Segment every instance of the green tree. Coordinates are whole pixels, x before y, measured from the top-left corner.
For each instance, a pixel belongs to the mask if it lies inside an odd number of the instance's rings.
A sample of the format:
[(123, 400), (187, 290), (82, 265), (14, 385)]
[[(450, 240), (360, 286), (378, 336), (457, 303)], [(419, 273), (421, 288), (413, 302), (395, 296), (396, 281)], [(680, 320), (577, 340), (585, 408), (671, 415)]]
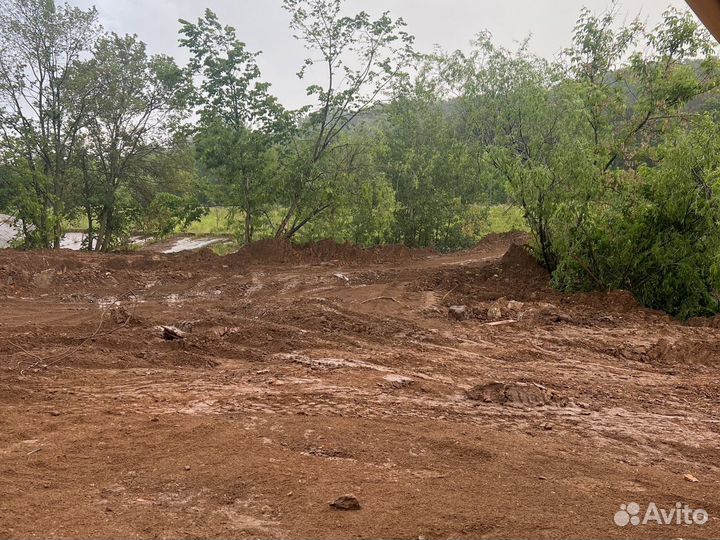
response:
[(302, 79), (310, 69), (317, 68), (324, 80), (323, 84), (312, 84), (307, 89), (308, 95), (315, 98), (316, 104), (303, 110), (307, 114), (300, 127), (300, 131), (292, 147), (282, 192), (282, 201), (286, 210), (277, 228), (276, 235), (291, 238), (310, 222), (334, 206), (337, 193), (332, 176), (321, 163), (340, 147), (341, 135), (358, 122), (403, 75), (405, 69), (410, 67), (414, 54), (412, 48), (413, 38), (404, 30), (405, 24), (402, 19), (394, 20), (386, 13), (374, 20), (365, 11), (349, 17), (342, 14), (343, 0), (284, 0), (283, 5), (292, 17), (291, 27), (312, 55), (305, 62), (298, 75)]
[(578, 98), (565, 83), (557, 67), (529, 53), (523, 44), (516, 53), (495, 46), (488, 34), (481, 34), (475, 42), (475, 48), (469, 56), (458, 53), (444, 59), (443, 76), (461, 93), (458, 103), (459, 130), (469, 141), (478, 161), (487, 165), (479, 168), (480, 174), (490, 174), (505, 184), (505, 189), (513, 201), (520, 206), (536, 242), (540, 256), (548, 268), (554, 269), (557, 264), (553, 235), (555, 217), (560, 206), (567, 201), (582, 201), (587, 187), (587, 158), (588, 147), (581, 122)]
[(244, 215), (244, 239), (246, 243), (252, 242), (257, 219), (264, 219), (274, 199), (274, 146), (287, 138), (293, 127), (293, 116), (287, 112), (269, 92), (269, 84), (261, 80), (261, 74), (256, 62), (257, 53), (248, 52), (245, 44), (238, 39), (234, 28), (221, 25), (216, 15), (207, 9), (205, 15), (195, 23), (181, 20), (181, 45), (187, 48), (191, 55), (189, 70), (199, 80), (192, 99), (199, 116), (199, 122), (193, 131), (200, 161), (207, 172), (225, 189), (225, 204), (240, 207)]
[(27, 176), (24, 194), (34, 200), (19, 205), (23, 219), (31, 222), (37, 232), (35, 236), (41, 247), (59, 247), (64, 219), (74, 210), (68, 204), (73, 195), (73, 182), (77, 177), (74, 161), (80, 135), (85, 124), (92, 94), (92, 81), (83, 75), (83, 56), (89, 53), (99, 33), (96, 9), (85, 11), (67, 4), (57, 7), (52, 0), (0, 0), (0, 93), (0, 122), (3, 145), (22, 156), (25, 161), (24, 171)]
[(377, 148), (380, 135), (376, 128), (362, 127), (358, 126), (340, 137), (337, 149), (331, 153), (322, 161), (323, 173), (333, 185), (335, 192), (333, 205), (315, 219), (308, 223), (297, 235), (301, 241), (310, 241), (331, 238), (337, 241), (351, 241), (360, 245), (376, 245), (392, 240), (395, 221), (396, 202), (394, 189), (377, 163)]
[[(28, 182), (28, 178), (32, 178), (32, 172), (29, 168), (27, 159), (20, 148), (15, 149), (6, 145), (0, 153), (0, 209), (15, 216), (21, 232), (22, 247), (29, 249), (41, 245), (41, 238), (35, 223), (39, 222), (44, 209), (36, 196), (33, 185)], [(19, 147), (20, 142), (16, 141)]]
[(637, 171), (623, 171), (615, 189), (607, 191), (601, 204), (594, 205), (588, 213), (583, 241), (572, 243), (564, 253), (554, 279), (557, 286), (569, 290), (608, 289), (624, 289), (632, 291), (643, 304), (685, 318), (697, 315), (709, 315), (720, 311), (720, 160), (720, 127), (711, 117), (696, 118), (666, 134), (665, 141), (659, 146), (653, 164), (642, 164)]
[[(551, 64), (528, 53), (523, 45), (516, 54), (494, 46), (488, 35), (481, 35), (474, 52), (468, 56), (457, 53), (449, 58), (445, 71), (462, 92), (461, 105), (467, 109), (465, 132), (474, 134), (484, 159), (506, 183), (509, 195), (522, 207), (542, 259), (551, 271), (555, 271), (577, 244), (587, 246), (587, 265), (592, 269), (596, 256), (586, 238), (587, 217), (623, 179), (622, 170), (636, 170), (639, 164), (652, 159), (653, 148), (672, 125), (687, 115), (686, 106), (691, 99), (714, 88), (717, 80), (714, 58), (695, 63), (695, 55), (710, 53), (708, 37), (690, 15), (669, 10), (658, 27), (649, 32), (637, 21), (616, 30), (613, 12), (599, 17), (585, 10), (581, 15), (563, 64)], [(642, 52), (635, 52), (635, 42), (643, 44)]]
[(394, 240), (413, 247), (435, 246), (442, 249), (452, 249), (466, 246), (474, 241), (473, 227), (478, 224), (470, 206), (484, 200), (481, 171), (466, 142), (458, 137), (451, 118), (451, 107), (425, 66), (413, 84), (405, 87), (387, 107), (378, 159), (380, 169), (394, 188), (396, 203)]
[[(118, 236), (124, 234), (123, 228), (130, 224), (121, 218), (122, 212), (118, 213), (117, 194), (122, 187), (147, 177), (152, 156), (162, 153), (171, 145), (170, 132), (182, 115), (186, 88), (185, 75), (168, 56), (147, 56), (146, 45), (134, 36), (120, 36), (112, 34), (99, 40), (92, 60), (85, 66), (89, 76), (95, 80), (94, 97), (89, 108), (86, 141), (94, 163), (89, 166), (84, 153), (82, 166), (84, 191), (89, 200), (96, 202), (98, 228), (94, 231), (90, 219), (88, 237), (95, 240), (95, 249), (105, 251), (115, 247)], [(92, 186), (87, 186), (87, 178), (93, 175), (98, 179)]]

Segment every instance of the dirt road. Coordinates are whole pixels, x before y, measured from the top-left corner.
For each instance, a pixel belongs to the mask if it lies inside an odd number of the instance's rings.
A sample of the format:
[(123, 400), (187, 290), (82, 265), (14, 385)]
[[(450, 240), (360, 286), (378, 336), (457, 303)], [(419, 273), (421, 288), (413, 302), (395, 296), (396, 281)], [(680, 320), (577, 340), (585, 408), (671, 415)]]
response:
[[(282, 537), (299, 538), (690, 537), (720, 537), (720, 386), (720, 333), (711, 320), (680, 324), (659, 313), (641, 309), (627, 293), (564, 296), (550, 289), (548, 276), (520, 246), (521, 235), (493, 236), (473, 250), (446, 256), (391, 247), (370, 252), (326, 243), (303, 249), (265, 244), (221, 259), (209, 253), (103, 255), (0, 252), (0, 537), (175, 538)], [(616, 526), (612, 517), (629, 502), (671, 510), (679, 502), (709, 514), (706, 524)], [(358, 498), (360, 511), (340, 511), (327, 504), (348, 493)], [(161, 325), (178, 327), (184, 339), (164, 340)], [(448, 307), (463, 305), (459, 319), (448, 318)]]

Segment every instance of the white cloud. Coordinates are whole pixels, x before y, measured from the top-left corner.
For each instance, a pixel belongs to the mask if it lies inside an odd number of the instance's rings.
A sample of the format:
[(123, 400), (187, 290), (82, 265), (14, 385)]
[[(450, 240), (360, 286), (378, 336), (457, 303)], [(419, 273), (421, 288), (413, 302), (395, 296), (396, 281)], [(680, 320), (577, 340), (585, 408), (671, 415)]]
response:
[[(171, 54), (183, 63), (186, 57), (178, 47), (178, 18), (194, 20), (208, 7), (218, 14), (222, 22), (236, 27), (240, 38), (253, 50), (264, 51), (259, 62), (265, 78), (273, 84), (273, 91), (286, 106), (295, 107), (305, 104), (305, 82), (296, 80), (296, 74), (307, 52), (294, 40), (288, 27), (289, 16), (281, 9), (281, 0), (70, 0), (71, 4), (86, 8), (95, 4), (106, 29), (121, 33), (135, 33), (147, 43), (151, 52)], [(491, 31), (498, 43), (508, 47), (532, 34), (531, 51), (550, 58), (567, 45), (580, 8), (584, 5), (599, 13), (608, 6), (609, 0), (462, 0), (348, 0), (348, 10), (353, 11), (365, 10), (377, 14), (386, 10), (405, 19), (419, 49), (429, 52), (436, 43), (446, 50), (465, 48), (474, 35), (485, 29)], [(685, 3), (680, 0), (625, 0), (619, 10), (630, 19), (639, 14), (651, 24), (655, 24), (669, 4), (684, 9)]]

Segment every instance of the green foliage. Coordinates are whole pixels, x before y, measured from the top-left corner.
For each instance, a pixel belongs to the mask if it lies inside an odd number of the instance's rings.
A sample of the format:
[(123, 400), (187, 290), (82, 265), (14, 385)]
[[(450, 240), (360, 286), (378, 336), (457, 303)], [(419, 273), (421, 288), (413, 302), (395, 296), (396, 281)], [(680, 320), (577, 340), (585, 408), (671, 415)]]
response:
[(591, 209), (585, 235), (573, 244), (555, 274), (556, 284), (563, 289), (618, 288), (630, 290), (646, 305), (684, 317), (716, 313), (720, 307), (717, 291), (720, 284), (720, 169), (720, 127), (708, 117), (697, 120), (691, 131), (680, 130), (667, 134), (667, 141), (658, 149), (657, 164), (653, 166), (642, 165), (636, 173), (621, 172), (615, 190), (608, 190), (602, 200)]
[(519, 231), (528, 232), (528, 226), (523, 216), (521, 209), (514, 205), (504, 204), (500, 205), (493, 205), (488, 208), (483, 205), (477, 205), (479, 212), (487, 211), (487, 218), (483, 225), (477, 233), (476, 238), (481, 238), (493, 233), (502, 233)]
[(14, 171), (3, 182), (14, 195), (4, 200), (4, 209), (17, 215), (22, 224), (26, 247), (59, 247), (65, 224), (82, 214), (87, 226), (87, 249), (108, 250), (123, 244), (144, 208), (142, 196), (153, 191), (155, 157), (173, 146), (170, 133), (183, 115), (187, 88), (185, 74), (169, 56), (147, 54), (145, 44), (136, 37), (101, 33), (95, 9), (84, 11), (66, 4), (58, 6), (44, 0), (0, 0), (0, 123), (0, 154), (5, 165)]
[[(720, 219), (711, 182), (718, 148), (698, 140), (713, 131), (707, 121), (689, 134), (687, 106), (691, 100), (716, 88), (718, 80), (716, 63), (711, 57), (697, 64), (695, 54), (711, 54), (708, 38), (690, 15), (668, 10), (661, 25), (649, 32), (637, 21), (616, 30), (613, 12), (599, 17), (584, 10), (577, 25), (572, 46), (565, 52), (564, 65), (552, 65), (529, 54), (523, 46), (516, 54), (496, 47), (485, 37), (477, 42), (477, 49), (469, 58), (459, 53), (447, 59), (449, 79), (463, 90), (461, 104), (469, 121), (462, 131), (475, 134), (484, 161), (506, 182), (507, 193), (520, 205), (535, 240), (540, 258), (553, 273), (555, 284), (564, 289), (625, 288), (634, 292), (646, 304), (683, 317), (717, 310), (715, 271), (719, 237), (715, 223)], [(632, 45), (643, 41), (643, 52), (631, 52)], [(708, 161), (699, 166), (695, 162), (702, 154)], [(486, 119), (480, 129), (474, 129), (479, 119)]]
[(397, 203), (393, 239), (414, 247), (436, 246), (442, 249), (465, 247), (475, 240), (475, 225), (469, 225), (483, 216), (470, 212), (471, 205), (483, 200), (483, 188), (477, 164), (464, 141), (454, 135), (454, 127), (448, 118), (439, 94), (431, 83), (421, 75), (413, 86), (402, 91), (387, 108), (381, 143), (377, 151), (379, 168), (394, 188)]
[(187, 228), (192, 223), (197, 221), (208, 213), (208, 209), (199, 205), (194, 198), (183, 197), (169, 193), (158, 193), (151, 202), (143, 220), (143, 232), (156, 238), (164, 238), (178, 230)]
[(307, 94), (315, 100), (314, 104), (301, 110), (305, 117), (286, 155), (287, 163), (280, 203), (287, 210), (277, 227), (276, 235), (291, 238), (313, 221), (335, 209), (338, 191), (334, 180), (339, 177), (337, 167), (353, 168), (352, 162), (347, 160), (354, 153), (338, 152), (343, 149), (343, 138), (351, 129), (405, 73), (415, 56), (412, 46), (413, 38), (406, 31), (403, 19), (393, 19), (386, 13), (374, 20), (364, 11), (352, 16), (342, 15), (343, 0), (283, 0), (283, 6), (291, 16), (291, 28), (311, 53), (298, 74), (302, 79), (308, 69), (319, 66), (326, 77), (322, 85), (314, 84), (307, 87)]
[(34, 196), (33, 186), (29, 185), (26, 180), (30, 175), (26, 161), (20, 156), (5, 152), (5, 158), (0, 166), (0, 207), (14, 215), (18, 220), (22, 231), (21, 247), (28, 248), (35, 248), (44, 247), (42, 234), (33, 224), (40, 222), (43, 211), (40, 201)]
[(59, 247), (63, 222), (72, 212), (72, 201), (78, 177), (74, 168), (74, 158), (92, 97), (91, 86), (92, 80), (85, 75), (83, 57), (89, 53), (98, 33), (97, 13), (94, 8), (87, 11), (65, 4), (58, 6), (45, 0), (0, 0), (0, 137), (2, 156), (8, 151), (11, 160), (24, 159), (25, 165), (15, 170), (23, 173), (22, 199), (14, 201), (26, 224), (27, 244), (39, 243), (42, 247)]
[[(186, 77), (171, 58), (163, 56), (147, 56), (145, 44), (133, 36), (120, 36), (112, 34), (97, 41), (93, 57), (85, 67), (88, 76), (93, 78), (94, 98), (90, 106), (84, 146), (78, 150), (83, 179), (81, 203), (88, 218), (87, 237), (93, 240), (96, 249), (107, 251), (128, 235), (127, 227), (132, 223), (118, 205), (118, 192), (125, 190), (125, 196), (132, 196), (135, 187), (148, 182), (157, 157), (172, 145), (167, 132), (183, 117), (182, 108), (187, 92)], [(125, 208), (142, 206), (142, 199), (135, 204), (125, 200)], [(118, 211), (124, 216), (115, 216)]]
[(253, 53), (247, 50), (245, 44), (239, 40), (233, 27), (221, 25), (215, 13), (208, 9), (196, 24), (181, 19), (180, 45), (187, 48), (191, 55), (188, 71), (201, 78), (191, 97), (192, 104), (198, 107), (203, 123), (212, 124), (219, 121), (232, 128), (256, 127), (269, 131), (278, 123), (287, 121), (282, 108), (274, 97), (268, 93), (269, 84), (260, 80), (261, 74), (255, 60), (259, 53)]
[(377, 175), (352, 184), (347, 192), (351, 198), (346, 201), (346, 207), (351, 209), (349, 238), (355, 243), (361, 245), (376, 245), (385, 243), (392, 238), (397, 203), (395, 193), (389, 181), (383, 175)]
[(234, 28), (221, 25), (216, 15), (208, 9), (195, 24), (182, 20), (181, 43), (191, 52), (190, 71), (199, 81), (192, 95), (192, 103), (201, 117), (193, 132), (199, 162), (209, 177), (214, 190), (223, 193), (223, 203), (241, 209), (244, 216), (242, 233), (246, 244), (253, 240), (255, 230), (265, 218), (277, 189), (275, 179), (278, 173), (275, 145), (290, 136), (294, 119), (268, 92), (269, 84), (260, 80), (261, 74), (255, 60), (258, 54), (247, 51), (245, 44), (238, 40)]
[(379, 169), (375, 161), (374, 149), (377, 142), (377, 134), (358, 127), (349, 134), (342, 136), (336, 149), (322, 161), (323, 173), (327, 179), (328, 196), (332, 197), (332, 205), (324, 212), (311, 221), (296, 234), (299, 241), (307, 241), (330, 238), (340, 241), (350, 241), (364, 245), (377, 245), (391, 240), (396, 208), (395, 193), (392, 186)]

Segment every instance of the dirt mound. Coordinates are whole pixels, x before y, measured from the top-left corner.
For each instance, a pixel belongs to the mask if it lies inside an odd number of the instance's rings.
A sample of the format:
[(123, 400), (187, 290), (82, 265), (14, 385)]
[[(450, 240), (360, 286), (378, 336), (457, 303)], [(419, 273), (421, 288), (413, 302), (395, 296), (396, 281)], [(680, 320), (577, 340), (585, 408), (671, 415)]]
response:
[(530, 235), (524, 232), (514, 231), (515, 232), (499, 233), (492, 233), (482, 238), (478, 244), (468, 250), (468, 253), (478, 254), (499, 249), (504, 249), (507, 247), (508, 243), (520, 245), (527, 245), (530, 241)]
[(720, 345), (715, 340), (709, 341), (706, 339), (696, 339), (685, 337), (684, 339), (675, 341), (664, 338), (659, 339), (655, 344), (650, 347), (645, 354), (643, 359), (654, 365), (681, 366), (691, 365), (718, 365), (720, 356)]
[[(495, 252), (497, 259), (488, 264), (484, 260), (446, 268), (441, 268), (418, 279), (413, 286), (418, 290), (448, 291), (443, 300), (446, 305), (466, 305), (471, 306), (485, 302), (490, 302), (500, 299), (524, 301), (543, 299), (552, 302), (556, 301), (559, 294), (551, 289), (549, 273), (538, 262), (525, 245), (512, 244), (508, 247), (505, 243), (505, 249), (500, 248)], [(489, 248), (485, 246), (481, 252), (485, 254)]]
[(411, 249), (401, 245), (388, 245), (365, 248), (349, 243), (340, 244), (332, 240), (324, 240), (319, 242), (299, 246), (296, 250), (301, 253), (303, 257), (310, 261), (338, 261), (353, 264), (378, 264), (423, 258), (435, 253), (433, 249)]
[(548, 276), (547, 270), (542, 266), (531, 252), (528, 244), (522, 244), (512, 243), (503, 256), (500, 261), (500, 269), (506, 272), (516, 272), (521, 276), (528, 278), (538, 278), (546, 280)]
[(333, 240), (328, 240), (298, 245), (284, 239), (264, 239), (244, 247), (235, 253), (223, 258), (229, 262), (236, 264), (276, 264), (280, 263), (305, 264), (337, 263), (354, 265), (369, 264), (378, 264), (423, 258), (435, 253), (432, 249), (411, 249), (401, 245), (389, 245), (366, 248), (350, 243), (339, 243)]
[(37, 272), (53, 268), (61, 270), (75, 270), (84, 266), (84, 262), (83, 257), (67, 251), (36, 251), (28, 252), (11, 249), (0, 250), (0, 271), (7, 272), (20, 272), (24, 271)]
[(76, 256), (62, 252), (43, 251), (39, 252), (25, 252), (13, 250), (1, 250), (0, 255), (0, 287), (24, 287), (47, 288), (58, 281), (63, 277), (83, 270), (86, 266), (83, 260)]
[(618, 313), (625, 313), (632, 312), (644, 309), (630, 292), (622, 290), (605, 292), (579, 293), (573, 294), (571, 299), (573, 304), (581, 304), (587, 307), (591, 307), (599, 311), (606, 311)]
[(280, 263), (297, 262), (297, 258), (291, 243), (287, 241), (279, 239), (264, 239), (245, 246), (238, 251), (225, 257), (228, 262), (237, 263), (250, 263), (265, 264)]

